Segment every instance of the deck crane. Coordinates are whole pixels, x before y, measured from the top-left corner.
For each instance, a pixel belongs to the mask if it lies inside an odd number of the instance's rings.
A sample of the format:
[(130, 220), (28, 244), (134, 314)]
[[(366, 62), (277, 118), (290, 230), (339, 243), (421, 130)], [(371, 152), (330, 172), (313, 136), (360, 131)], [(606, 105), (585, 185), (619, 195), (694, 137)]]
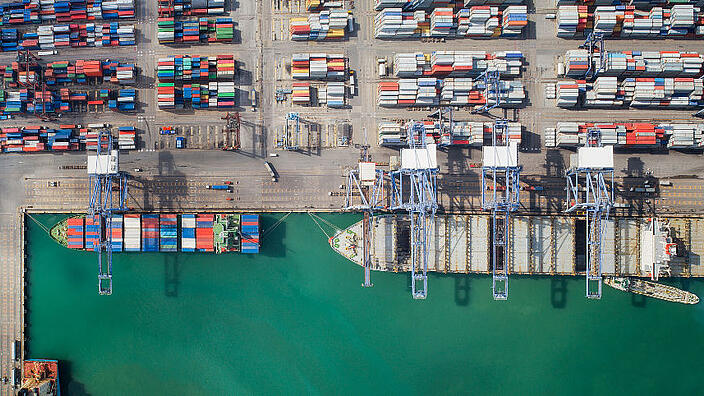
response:
[[(605, 47), (603, 33), (599, 32), (590, 32), (585, 41), (579, 48), (587, 49), (588, 53), (588, 68), (583, 76), (587, 79), (594, 79), (606, 68), (607, 55), (605, 51)], [(599, 58), (598, 65), (595, 65), (596, 54), (599, 54)]]
[(299, 146), (300, 120), (299, 113), (295, 112), (289, 112), (286, 117), (286, 124), (283, 139), (282, 145), (285, 150), (293, 151), (298, 150)]
[(427, 283), (428, 255), (429, 251), (428, 242), (429, 228), (434, 224), (435, 214), (438, 207), (437, 200), (437, 177), (438, 169), (436, 155), (436, 145), (427, 143), (425, 128), (422, 122), (409, 122), (407, 128), (407, 137), (408, 147), (401, 150), (401, 168), (391, 172), (392, 193), (391, 198), (391, 210), (405, 210), (410, 217), (411, 251), (411, 275), (412, 297), (416, 299), (426, 299), (428, 287)]
[[(501, 105), (500, 82), (500, 72), (497, 70), (486, 70), (476, 79), (478, 80), (483, 79), (485, 87), (485, 104), (477, 109), (473, 110), (474, 113), (487, 113), (491, 110)], [(491, 100), (492, 96), (494, 100)]]
[[(112, 218), (114, 213), (125, 210), (125, 199), (127, 191), (127, 184), (126, 173), (119, 171), (119, 151), (114, 149), (112, 134), (108, 131), (101, 131), (98, 135), (98, 144), (95, 153), (88, 153), (87, 164), (87, 171), (89, 178), (89, 185), (90, 195), (87, 216), (97, 221), (99, 227), (97, 243), (93, 247), (98, 254), (98, 290), (100, 295), (112, 295)], [(113, 200), (115, 191), (118, 199)], [(106, 256), (103, 262), (103, 252)]]
[(508, 299), (509, 255), (509, 239), (512, 213), (519, 209), (520, 199), (519, 179), (522, 168), (518, 163), (518, 149), (517, 142), (510, 141), (508, 133), (508, 121), (504, 119), (495, 120), (492, 130), (492, 141), (491, 146), (484, 146), (482, 150), (483, 161), (481, 182), (482, 198), (482, 209), (491, 211), (492, 233), (491, 232), (492, 246), (491, 264), (492, 270), (492, 292), (494, 300), (504, 300)]
[[(383, 208), (384, 185), (384, 171), (376, 168), (376, 164), (371, 161), (371, 157), (368, 151), (370, 146), (367, 141), (366, 127), (364, 130), (364, 143), (361, 148), (360, 158), (357, 169), (350, 170), (348, 174), (346, 192), (345, 209), (350, 210), (360, 210), (364, 212), (363, 223), (363, 263), (365, 273), (363, 287), (369, 287), (373, 286), (370, 279), (371, 263), (371, 248), (373, 216), (374, 211)], [(361, 200), (361, 204), (353, 204), (353, 192), (358, 192)]]
[(586, 297), (592, 299), (600, 299), (602, 292), (602, 269), (603, 253), (602, 244), (610, 210), (613, 206), (614, 177), (613, 146), (602, 146), (601, 139), (601, 131), (597, 128), (590, 128), (587, 133), (586, 147), (580, 147), (576, 154), (572, 154), (570, 160), (570, 168), (566, 171), (567, 187), (567, 213), (572, 213), (584, 210), (586, 217)]
[(226, 122), (225, 127), (225, 132), (229, 135), (233, 135), (234, 140), (231, 149), (234, 150), (239, 150), (241, 146), (240, 139), (240, 127), (241, 121), (239, 111), (232, 114), (228, 112), (225, 116), (220, 118)]

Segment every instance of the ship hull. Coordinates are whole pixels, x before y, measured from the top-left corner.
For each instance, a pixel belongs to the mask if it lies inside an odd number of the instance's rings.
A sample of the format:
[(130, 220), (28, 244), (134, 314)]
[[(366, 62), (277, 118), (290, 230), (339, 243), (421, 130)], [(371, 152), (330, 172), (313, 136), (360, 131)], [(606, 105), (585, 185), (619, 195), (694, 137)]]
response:
[(672, 302), (686, 304), (697, 304), (699, 300), (698, 296), (690, 292), (679, 289), (675, 287), (636, 278), (618, 277), (606, 277), (604, 283), (618, 290)]

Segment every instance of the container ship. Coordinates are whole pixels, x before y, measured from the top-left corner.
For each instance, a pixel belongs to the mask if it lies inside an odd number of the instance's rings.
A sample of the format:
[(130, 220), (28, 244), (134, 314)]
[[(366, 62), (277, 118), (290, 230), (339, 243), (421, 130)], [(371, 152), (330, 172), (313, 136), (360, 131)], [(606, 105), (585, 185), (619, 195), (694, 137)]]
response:
[(95, 251), (99, 250), (99, 239), (101, 234), (111, 236), (111, 252), (206, 252), (225, 253), (229, 252), (258, 253), (260, 246), (260, 236), (259, 215), (253, 214), (175, 214), (129, 213), (112, 215), (111, 224), (103, 226), (110, 229), (102, 230), (99, 216), (76, 216), (68, 218), (54, 225), (50, 231), (52, 238), (65, 247), (78, 250)]
[(59, 379), (59, 368), (57, 360), (37, 359), (28, 359), (23, 362), (21, 391), (17, 394), (32, 396), (60, 396)]

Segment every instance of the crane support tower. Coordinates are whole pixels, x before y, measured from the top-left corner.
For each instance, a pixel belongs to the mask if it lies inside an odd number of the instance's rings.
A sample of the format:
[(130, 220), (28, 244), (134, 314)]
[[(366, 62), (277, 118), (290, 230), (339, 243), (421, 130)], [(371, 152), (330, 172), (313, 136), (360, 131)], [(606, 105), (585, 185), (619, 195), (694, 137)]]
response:
[[(39, 58), (33, 54), (28, 50), (18, 50), (16, 60), (18, 67), (18, 73), (25, 72), (27, 77), (26, 81), (18, 81), (19, 86), (28, 90), (28, 96), (32, 97), (33, 109), (32, 114), (44, 121), (48, 121), (52, 119), (46, 112), (46, 103), (49, 92), (46, 87), (46, 83), (44, 80), (44, 73), (43, 68), (39, 63)], [(35, 72), (39, 79), (32, 79), (29, 72)], [(38, 102), (40, 108), (38, 112)], [(39, 101), (36, 99), (39, 95)], [(40, 95), (36, 94), (40, 91)]]
[(427, 143), (424, 125), (420, 122), (410, 122), (407, 128), (407, 139), (409, 147), (401, 150), (401, 168), (391, 173), (391, 182), (392, 186), (391, 205), (391, 210), (405, 210), (410, 217), (411, 251), (411, 275), (412, 297), (416, 299), (426, 299), (428, 290), (427, 278), (428, 260), (428, 238), (429, 228), (434, 224), (435, 214), (438, 208), (437, 199), (437, 176), (438, 170), (436, 154), (436, 145)]
[(226, 121), (225, 128), (225, 132), (229, 135), (233, 135), (233, 143), (231, 147), (232, 150), (239, 150), (241, 146), (240, 139), (240, 130), (241, 120), (239, 112), (232, 114), (228, 112), (225, 116), (220, 118)]
[(519, 180), (522, 167), (518, 163), (518, 149), (517, 142), (510, 142), (508, 134), (508, 120), (495, 120), (492, 130), (492, 146), (483, 146), (482, 187), (482, 209), (491, 211), (492, 233), (492, 264), (492, 291), (494, 300), (504, 300), (508, 299), (509, 256), (511, 216), (520, 206), (520, 193)]
[(439, 123), (439, 130), (441, 137), (440, 141), (439, 146), (443, 147), (448, 146), (453, 144), (454, 136), (453, 137), (454, 129), (454, 122), (453, 111), (452, 107), (442, 107), (429, 115), (430, 118), (437, 118)]
[[(585, 41), (579, 48), (587, 49), (588, 53), (588, 68), (585, 73), (584, 77), (587, 79), (594, 79), (598, 77), (599, 73), (603, 72), (606, 66), (607, 56), (605, 49), (604, 38), (602, 32), (590, 32)], [(597, 53), (599, 56), (599, 60), (598, 65), (594, 65)]]
[[(371, 157), (368, 151), (370, 146), (367, 141), (366, 128), (364, 129), (365, 141), (361, 148), (360, 160), (356, 169), (350, 170), (348, 174), (346, 192), (345, 209), (362, 211), (364, 215), (363, 220), (363, 261), (365, 273), (363, 287), (372, 287), (370, 276), (371, 266), (371, 251), (372, 229), (374, 211), (379, 210), (383, 208), (384, 191), (384, 171), (376, 167), (376, 163), (371, 161)], [(360, 197), (360, 203), (355, 205), (353, 197), (356, 191)]]
[(614, 177), (613, 146), (602, 146), (600, 130), (593, 128), (587, 131), (587, 146), (579, 148), (576, 154), (572, 154), (570, 160), (570, 168), (566, 171), (567, 187), (567, 214), (581, 211), (585, 212), (586, 220), (586, 297), (592, 299), (601, 299), (602, 285), (603, 239), (610, 211), (613, 206)]
[[(98, 252), (98, 290), (100, 295), (112, 295), (112, 218), (114, 213), (125, 211), (125, 199), (127, 191), (127, 181), (125, 172), (119, 172), (119, 151), (114, 149), (112, 136), (109, 131), (101, 131), (98, 135), (98, 144), (95, 153), (88, 153), (87, 166), (90, 194), (87, 215), (99, 226), (98, 237), (93, 249)], [(105, 253), (105, 261), (102, 260)]]
[[(485, 86), (485, 104), (472, 112), (477, 113), (487, 113), (494, 108), (499, 107), (501, 103), (500, 86), (500, 72), (497, 70), (486, 70), (480, 75), (478, 79), (482, 79), (483, 78)], [(494, 99), (492, 104), (490, 99), (493, 97)]]

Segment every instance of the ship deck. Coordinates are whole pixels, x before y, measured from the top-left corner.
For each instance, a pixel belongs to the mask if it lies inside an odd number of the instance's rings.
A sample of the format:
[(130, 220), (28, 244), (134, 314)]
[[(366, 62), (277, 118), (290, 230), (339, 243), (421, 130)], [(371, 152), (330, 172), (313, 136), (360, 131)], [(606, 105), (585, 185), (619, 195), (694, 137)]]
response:
[[(514, 216), (511, 221), (509, 244), (509, 271), (514, 274), (537, 275), (578, 275), (584, 273), (584, 248), (580, 247), (584, 230), (578, 230), (581, 220), (576, 217), (552, 216)], [(447, 273), (490, 273), (490, 215), (438, 215), (430, 226), (429, 239), (428, 271)], [(605, 237), (603, 242), (604, 256), (602, 271), (604, 275), (621, 276), (640, 276), (640, 234), (646, 230), (645, 218), (611, 218), (607, 223)], [(410, 272), (409, 242), (409, 218), (400, 214), (374, 217), (372, 231), (372, 271)], [(681, 254), (670, 260), (671, 277), (704, 277), (704, 269), (701, 259), (704, 254), (704, 218), (670, 218), (669, 223)], [(361, 220), (335, 236), (331, 242), (333, 249), (357, 264), (362, 266), (362, 225)]]

